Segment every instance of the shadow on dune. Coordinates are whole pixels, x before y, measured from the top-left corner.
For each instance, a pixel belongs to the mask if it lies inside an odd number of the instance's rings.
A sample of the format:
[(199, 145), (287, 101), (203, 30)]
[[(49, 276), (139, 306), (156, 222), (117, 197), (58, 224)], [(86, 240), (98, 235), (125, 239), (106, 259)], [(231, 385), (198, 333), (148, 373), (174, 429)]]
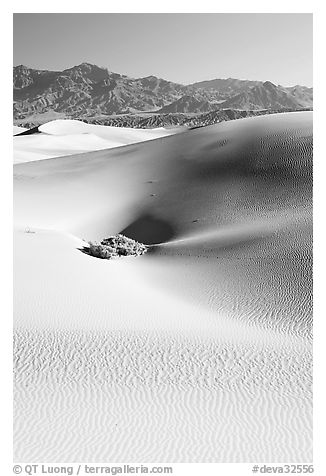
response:
[(174, 228), (166, 221), (157, 218), (149, 214), (146, 214), (141, 216), (127, 227), (120, 232), (120, 233), (141, 243), (148, 245), (155, 245), (166, 242), (174, 238), (176, 234)]
[(30, 135), (38, 133), (40, 133), (39, 128), (38, 130), (38, 126), (37, 126), (22, 132), (14, 135), (15, 137), (20, 136)]

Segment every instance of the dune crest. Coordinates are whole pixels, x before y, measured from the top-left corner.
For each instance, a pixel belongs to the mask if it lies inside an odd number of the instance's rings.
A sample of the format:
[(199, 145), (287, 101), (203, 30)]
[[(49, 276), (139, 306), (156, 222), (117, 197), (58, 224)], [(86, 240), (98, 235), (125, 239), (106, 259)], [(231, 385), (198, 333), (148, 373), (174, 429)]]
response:
[[(14, 137), (14, 163), (19, 163), (52, 158), (98, 150), (120, 147), (128, 144), (152, 140), (181, 132), (185, 129), (179, 128), (175, 128), (137, 129), (87, 124), (81, 121), (64, 119), (57, 119), (44, 124), (32, 130), (33, 134)], [(23, 128), (18, 128), (14, 125), (14, 135), (28, 130)]]

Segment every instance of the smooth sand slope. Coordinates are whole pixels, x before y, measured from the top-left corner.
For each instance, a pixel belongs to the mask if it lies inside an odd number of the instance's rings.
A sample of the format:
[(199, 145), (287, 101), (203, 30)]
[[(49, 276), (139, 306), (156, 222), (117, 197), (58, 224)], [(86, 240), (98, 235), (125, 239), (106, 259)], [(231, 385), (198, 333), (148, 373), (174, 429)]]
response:
[(13, 129), (13, 135), (19, 134), (26, 131), (28, 129), (19, 126), (15, 126), (14, 124)]
[[(158, 138), (177, 133), (184, 130), (183, 128), (171, 128), (141, 129), (123, 128), (88, 124), (75, 120), (61, 120), (57, 119), (38, 127), (39, 133), (28, 135), (14, 137), (13, 147), (14, 151), (14, 163), (19, 163), (46, 159), (97, 150), (113, 148), (133, 143), (141, 142)], [(26, 129), (14, 126), (14, 135), (27, 130)]]
[[(311, 252), (312, 112), (299, 112), (232, 121), (153, 141), (120, 148), (15, 165), (14, 198), (15, 220), (15, 460), (29, 461), (253, 462), (309, 462), (312, 458), (311, 424)], [(153, 245), (151, 252), (141, 257), (107, 261), (94, 258), (78, 251), (89, 240), (97, 240), (119, 232)]]

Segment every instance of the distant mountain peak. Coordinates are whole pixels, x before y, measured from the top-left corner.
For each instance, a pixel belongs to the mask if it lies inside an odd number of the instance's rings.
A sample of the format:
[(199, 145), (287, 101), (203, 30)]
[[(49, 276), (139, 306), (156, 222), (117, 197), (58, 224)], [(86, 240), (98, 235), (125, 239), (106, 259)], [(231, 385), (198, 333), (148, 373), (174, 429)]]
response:
[(263, 84), (264, 87), (266, 88), (273, 89), (278, 87), (273, 83), (269, 81), (265, 81)]
[(153, 80), (157, 80), (158, 78), (159, 77), (152, 75), (148, 75), (150, 76), (147, 76), (139, 79)]
[(92, 70), (106, 70), (108, 69), (104, 67), (100, 67), (96, 65), (92, 64), (88, 62), (83, 62), (78, 65), (74, 66), (70, 68), (65, 69), (65, 71), (78, 70), (83, 70), (87, 71)]
[(178, 84), (152, 75), (141, 78), (133, 78), (110, 71), (86, 61), (75, 66), (59, 71), (38, 70), (22, 65), (14, 66), (14, 118), (18, 120), (37, 114), (41, 114), (53, 111), (74, 118), (144, 112), (173, 113), (201, 113), (230, 108), (248, 110), (312, 107), (312, 88), (299, 87), (283, 88), (268, 81), (263, 82), (231, 78), (225, 79), (215, 79), (187, 85)]
[(28, 67), (25, 65), (21, 64), (16, 66), (15, 65), (14, 69), (19, 70), (27, 70), (32, 69)]

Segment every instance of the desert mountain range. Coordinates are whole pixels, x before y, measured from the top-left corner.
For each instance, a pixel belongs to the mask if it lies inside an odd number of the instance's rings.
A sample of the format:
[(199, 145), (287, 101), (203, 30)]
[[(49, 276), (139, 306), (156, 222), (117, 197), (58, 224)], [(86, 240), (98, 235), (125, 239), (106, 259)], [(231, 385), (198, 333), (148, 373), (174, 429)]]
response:
[[(269, 82), (241, 80), (232, 78), (210, 80), (187, 85), (179, 84), (152, 76), (141, 78), (132, 78), (89, 63), (84, 63), (61, 71), (36, 70), (22, 65), (13, 67), (13, 115), (15, 124), (30, 127), (41, 125), (43, 116), (48, 120), (49, 114), (57, 118), (77, 118), (90, 122), (111, 124), (117, 121), (119, 115), (128, 115), (127, 125), (139, 124), (144, 118), (138, 117), (145, 114), (145, 123), (151, 127), (164, 124), (186, 123), (184, 115), (200, 115), (213, 114), (217, 117), (230, 109), (234, 115), (236, 110), (247, 111), (261, 111), (310, 109), (313, 103), (313, 89), (303, 86), (284, 87)], [(116, 125), (126, 125), (125, 120), (119, 121)], [(162, 121), (162, 114), (167, 118)], [(136, 116), (136, 120), (131, 117)]]

